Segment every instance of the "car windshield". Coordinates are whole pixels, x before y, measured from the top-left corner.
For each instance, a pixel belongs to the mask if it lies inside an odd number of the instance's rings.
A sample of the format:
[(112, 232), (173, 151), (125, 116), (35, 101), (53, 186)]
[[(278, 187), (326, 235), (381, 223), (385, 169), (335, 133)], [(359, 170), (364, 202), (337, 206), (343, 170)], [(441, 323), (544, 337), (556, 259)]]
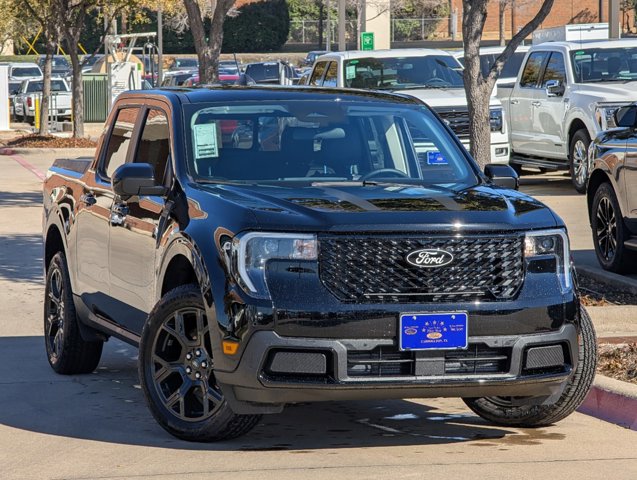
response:
[(14, 77), (35, 77), (43, 75), (39, 68), (35, 67), (13, 67), (11, 74)]
[(626, 47), (618, 48), (605, 48), (581, 49), (572, 51), (571, 55), (573, 74), (576, 83), (616, 82), (625, 81), (637, 81), (637, 47)]
[(101, 59), (103, 55), (97, 54), (96, 55), (83, 57), (83, 62), (84, 66), (93, 66), (97, 61)]
[(174, 66), (181, 69), (190, 68), (194, 68), (192, 69), (198, 68), (198, 60), (196, 59), (190, 59), (186, 58), (184, 59), (177, 59)]
[(269, 80), (279, 80), (279, 63), (260, 63), (258, 64), (249, 64), (246, 68), (245, 74), (252, 78), (255, 82), (259, 82)]
[(361, 58), (344, 61), (344, 70), (345, 86), (353, 88), (397, 90), (420, 88), (464, 88), (462, 73), (462, 68), (458, 61), (451, 55), (429, 55), (421, 57), (385, 58)]
[(476, 184), (478, 179), (461, 147), (429, 109), (422, 105), (330, 100), (295, 101), (255, 104), (238, 103), (232, 104), (185, 105), (190, 157), (189, 170), (194, 179), (200, 182), (258, 184), (304, 184), (309, 186), (318, 182), (353, 182), (364, 185), (385, 182), (394, 185), (436, 185), (440, 188), (462, 188)]
[[(51, 92), (65, 92), (69, 91), (67, 87), (62, 80), (51, 80)], [(36, 81), (34, 82), (32, 81), (28, 83), (26, 93), (43, 92), (43, 81)]]
[[(515, 52), (505, 63), (499, 77), (502, 78), (516, 78), (523, 60), (527, 52)], [(480, 65), (482, 73), (485, 77), (488, 76), (490, 70), (501, 53), (480, 54)]]

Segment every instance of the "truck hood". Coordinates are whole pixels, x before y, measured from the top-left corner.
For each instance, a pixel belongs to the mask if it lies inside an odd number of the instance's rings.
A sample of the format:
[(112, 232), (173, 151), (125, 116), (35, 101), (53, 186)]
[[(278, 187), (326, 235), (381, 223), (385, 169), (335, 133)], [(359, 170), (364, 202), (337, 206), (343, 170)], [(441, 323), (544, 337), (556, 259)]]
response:
[[(396, 93), (408, 94), (417, 98), (423, 101), (433, 108), (446, 107), (466, 107), (467, 103), (465, 91), (463, 88), (450, 88), (448, 89), (421, 89), (397, 90)], [(500, 106), (500, 101), (493, 95), (490, 99), (490, 106)], [(494, 89), (494, 95), (495, 95), (497, 89)]]
[(637, 100), (637, 82), (633, 81), (634, 82), (616, 83), (603, 83), (579, 84), (577, 89), (575, 90), (578, 94), (588, 96), (592, 98), (596, 98), (600, 101), (607, 102), (631, 102)]
[[(479, 185), (461, 190), (455, 190), (434, 186), (430, 187), (398, 184), (369, 186), (333, 184), (308, 187), (201, 185), (219, 201), (231, 202), (230, 209), (243, 208), (253, 214), (258, 229), (278, 231), (282, 230), (323, 232), (332, 231), (445, 231), (506, 231), (562, 227), (564, 223), (542, 203), (519, 192), (488, 185)], [(242, 228), (252, 228), (251, 224)]]

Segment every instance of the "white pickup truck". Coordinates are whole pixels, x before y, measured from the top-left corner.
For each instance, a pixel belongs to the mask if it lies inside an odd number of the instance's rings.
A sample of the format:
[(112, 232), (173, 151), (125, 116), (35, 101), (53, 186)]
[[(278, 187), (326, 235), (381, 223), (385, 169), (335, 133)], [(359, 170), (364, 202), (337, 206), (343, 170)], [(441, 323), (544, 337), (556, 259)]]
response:
[(613, 114), (616, 109), (637, 100), (637, 40), (579, 40), (579, 38), (590, 38), (591, 25), (561, 27), (562, 31), (545, 32), (539, 31), (523, 63), (514, 86), (510, 88), (498, 87), (498, 95), (505, 109), (512, 151), (510, 163), (515, 167), (530, 166), (544, 170), (570, 170), (573, 187), (582, 194), (586, 189), (589, 170), (588, 147), (591, 141), (599, 132), (615, 127)]
[[(453, 130), (466, 148), (470, 147), (469, 136), (469, 120), (467, 104), (462, 75), (462, 66), (454, 56), (441, 50), (427, 49), (396, 49), (390, 50), (331, 52), (316, 59), (307, 84), (320, 87), (355, 88), (379, 90), (404, 93), (418, 98), (428, 104)], [(502, 106), (499, 100), (493, 95), (490, 100), (491, 146), (491, 163), (507, 164), (509, 160), (509, 149), (508, 136)], [(437, 158), (438, 153), (428, 148), (425, 143), (416, 141), (417, 151), (422, 160), (428, 162), (445, 161)]]
[[(33, 124), (35, 117), (35, 112), (36, 98), (42, 99), (43, 82), (41, 79), (37, 80), (31, 79), (23, 81), (18, 92), (14, 98), (14, 116), (21, 121)], [(72, 95), (69, 87), (65, 80), (58, 78), (51, 78), (51, 99), (49, 105), (49, 114), (51, 118), (64, 119), (70, 119), (71, 115), (71, 99)]]

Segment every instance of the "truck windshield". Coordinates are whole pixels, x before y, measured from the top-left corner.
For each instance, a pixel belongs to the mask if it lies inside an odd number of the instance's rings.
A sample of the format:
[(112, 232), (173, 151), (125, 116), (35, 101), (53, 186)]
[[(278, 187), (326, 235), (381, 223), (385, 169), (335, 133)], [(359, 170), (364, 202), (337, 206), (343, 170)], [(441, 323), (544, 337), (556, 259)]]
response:
[[(68, 92), (69, 90), (65, 83), (61, 80), (51, 80), (51, 92)], [(29, 82), (26, 92), (28, 93), (39, 92), (43, 92), (43, 81), (35, 81), (33, 82)]]
[(16, 78), (23, 77), (33, 77), (42, 76), (42, 73), (39, 68), (35, 67), (14, 67), (12, 70), (11, 75)]
[(260, 82), (270, 80), (279, 80), (279, 63), (259, 63), (257, 64), (249, 64), (246, 68), (245, 74), (256, 82)]
[(446, 188), (460, 188), (477, 184), (478, 179), (465, 153), (446, 128), (424, 105), (347, 101), (335, 101), (331, 98), (323, 101), (287, 101), (274, 104), (185, 105), (190, 149), (189, 170), (195, 181), (206, 182), (264, 184), (304, 183), (310, 185), (317, 182), (388, 182), (401, 184), (436, 185)]
[(384, 58), (361, 58), (344, 61), (344, 78), (346, 87), (356, 88), (386, 90), (399, 90), (419, 88), (464, 88), (461, 65), (452, 55), (428, 55), (420, 57)]
[(623, 81), (637, 81), (637, 47), (626, 47), (618, 48), (604, 48), (582, 49), (571, 51), (571, 59), (573, 74), (576, 83), (612, 82)]

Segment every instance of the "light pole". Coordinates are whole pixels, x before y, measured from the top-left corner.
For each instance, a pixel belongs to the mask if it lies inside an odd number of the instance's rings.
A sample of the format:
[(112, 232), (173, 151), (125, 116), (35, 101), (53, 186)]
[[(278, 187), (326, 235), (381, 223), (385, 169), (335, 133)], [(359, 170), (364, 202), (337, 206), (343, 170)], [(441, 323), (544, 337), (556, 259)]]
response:
[(347, 49), (346, 44), (346, 9), (345, 0), (338, 0), (338, 47), (339, 51), (344, 51)]
[(326, 23), (326, 49), (327, 51), (331, 51), (331, 28), (330, 7), (330, 0), (326, 0), (326, 10), (327, 14)]
[(157, 78), (157, 84), (153, 86), (161, 86), (163, 78), (163, 13), (161, 3), (159, 4), (157, 15), (157, 41), (158, 53), (157, 57), (158, 61)]

